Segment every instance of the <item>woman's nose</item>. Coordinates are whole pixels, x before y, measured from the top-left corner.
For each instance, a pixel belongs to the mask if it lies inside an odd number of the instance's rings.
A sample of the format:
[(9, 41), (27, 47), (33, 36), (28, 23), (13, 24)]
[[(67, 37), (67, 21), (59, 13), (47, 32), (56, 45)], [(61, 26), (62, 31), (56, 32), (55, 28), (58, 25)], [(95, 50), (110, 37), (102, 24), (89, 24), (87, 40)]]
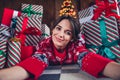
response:
[(59, 34), (60, 37), (62, 38), (64, 36), (64, 32), (61, 31)]

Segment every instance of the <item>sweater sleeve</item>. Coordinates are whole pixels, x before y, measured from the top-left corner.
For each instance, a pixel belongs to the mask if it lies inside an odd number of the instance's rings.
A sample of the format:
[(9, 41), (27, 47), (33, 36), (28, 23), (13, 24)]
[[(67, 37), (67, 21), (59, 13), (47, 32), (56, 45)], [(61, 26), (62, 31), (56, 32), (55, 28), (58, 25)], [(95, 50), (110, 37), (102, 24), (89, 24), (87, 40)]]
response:
[(89, 52), (88, 48), (87, 50), (84, 44), (83, 45), (81, 41), (79, 41), (75, 43), (74, 50), (75, 51), (74, 54), (75, 52), (74, 57), (74, 62), (77, 62), (79, 55), (85, 53), (89, 53)]
[[(49, 64), (45, 61), (44, 60), (45, 58), (41, 55), (35, 55), (37, 54), (33, 55), (33, 56), (28, 58), (23, 61), (22, 61), (17, 65), (23, 67), (26, 71), (33, 75), (34, 75), (35, 80), (37, 80), (37, 79), (42, 73), (48, 65)], [(36, 58), (36, 56), (37, 56), (37, 57)], [(41, 58), (42, 58), (42, 59), (41, 60)], [(44, 58), (44, 59), (43, 60), (43, 58)]]

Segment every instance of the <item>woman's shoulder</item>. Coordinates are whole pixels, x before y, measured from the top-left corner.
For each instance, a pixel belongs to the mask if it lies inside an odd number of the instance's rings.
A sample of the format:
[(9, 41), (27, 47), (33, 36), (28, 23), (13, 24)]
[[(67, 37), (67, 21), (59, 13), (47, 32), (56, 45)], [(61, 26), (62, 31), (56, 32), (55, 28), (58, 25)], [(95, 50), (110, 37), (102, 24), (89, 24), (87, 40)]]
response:
[(47, 37), (49, 38), (46, 38), (40, 41), (36, 47), (38, 49), (46, 48), (47, 47), (51, 46), (51, 41), (52, 43), (51, 37)]
[(75, 48), (75, 47), (84, 46), (86, 44), (79, 39), (77, 40), (69, 43), (71, 44), (68, 46)]
[(52, 42), (52, 38), (50, 37), (48, 37), (39, 42), (39, 44), (44, 44), (48, 45)]

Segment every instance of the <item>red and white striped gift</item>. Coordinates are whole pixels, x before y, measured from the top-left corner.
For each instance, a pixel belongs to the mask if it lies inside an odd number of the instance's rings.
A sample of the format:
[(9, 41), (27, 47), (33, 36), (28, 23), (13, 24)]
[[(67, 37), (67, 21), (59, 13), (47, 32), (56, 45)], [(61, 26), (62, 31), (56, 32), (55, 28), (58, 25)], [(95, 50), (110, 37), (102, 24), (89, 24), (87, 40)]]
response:
[[(20, 40), (9, 40), (8, 43), (7, 55), (7, 59), (6, 66), (9, 67), (13, 66), (20, 62), (21, 60), (21, 45)], [(16, 39), (17, 39), (17, 38), (16, 37)]]
[[(27, 25), (25, 26), (26, 30), (30, 28), (35, 28), (39, 30), (41, 32), (39, 33), (44, 33), (45, 31), (43, 30), (46, 30), (41, 28), (45, 28), (41, 26), (41, 21), (39, 20), (39, 16), (33, 17), (27, 17), (19, 16), (21, 17), (17, 17), (17, 21), (15, 31), (16, 29), (17, 34), (19, 31), (20, 35), (23, 30), (21, 29), (23, 29), (23, 25)], [(27, 34), (23, 34), (26, 36), (25, 41), (24, 45), (25, 44), (27, 46), (33, 46), (37, 45), (40, 40), (44, 39), (44, 36), (38, 35), (32, 35), (31, 33), (29, 34), (25, 35)], [(25, 17), (27, 19), (26, 23), (24, 23)]]
[(3, 68), (5, 65), (6, 61), (7, 47), (7, 43), (10, 36), (10, 28), (9, 27), (1, 26), (0, 27), (0, 68)]

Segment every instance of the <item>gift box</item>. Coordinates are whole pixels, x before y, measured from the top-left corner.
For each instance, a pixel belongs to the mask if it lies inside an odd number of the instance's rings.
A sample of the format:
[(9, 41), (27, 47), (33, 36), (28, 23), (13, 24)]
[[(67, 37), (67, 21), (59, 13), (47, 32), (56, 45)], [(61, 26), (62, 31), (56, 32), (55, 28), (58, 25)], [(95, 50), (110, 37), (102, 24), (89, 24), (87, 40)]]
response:
[(39, 16), (38, 20), (39, 19), (42, 23), (43, 11), (43, 6), (42, 5), (28, 4), (22, 3), (22, 9), (21, 7), (22, 14), (20, 15), (27, 17), (32, 17)]
[[(105, 16), (101, 19), (96, 20), (91, 23), (86, 23), (82, 25), (83, 31), (83, 32), (85, 36), (86, 47), (91, 51), (99, 54), (110, 59), (112, 59), (116, 61), (119, 59), (120, 59), (120, 49), (119, 40), (119, 36), (118, 25), (115, 17), (113, 16), (112, 16), (108, 18), (106, 18)], [(120, 62), (119, 60), (118, 62)]]
[(21, 60), (21, 46), (20, 39), (16, 38), (12, 38), (8, 41), (7, 52), (7, 58), (6, 67), (10, 67), (15, 65), (19, 63)]
[(0, 69), (4, 68), (5, 66), (6, 61), (6, 57), (7, 45), (6, 46), (7, 42), (6, 40), (4, 41), (5, 40), (0, 40)]
[(46, 28), (41, 26), (41, 24), (40, 26), (41, 22), (38, 18), (40, 17), (36, 16), (38, 17), (27, 17), (19, 16), (21, 17), (17, 17), (17, 21), (15, 31), (16, 32), (15, 35), (16, 36), (22, 37), (21, 38), (23, 42), (24, 44), (25, 42), (25, 46), (30, 46), (30, 45), (34, 46), (37, 45), (40, 40), (44, 39), (44, 36), (41, 35), (45, 33), (44, 32), (43, 28)]
[(46, 38), (50, 36), (50, 28), (46, 25), (48, 24), (42, 24), (42, 28), (43, 34), (41, 35), (45, 37), (43, 38)]
[(12, 26), (12, 18), (16, 18), (16, 17), (21, 15), (21, 12), (19, 11), (8, 8), (4, 8), (3, 16), (2, 17), (1, 26), (4, 25), (4, 26), (8, 26), (8, 27)]
[(23, 42), (22, 44), (20, 38), (14, 38), (16, 37), (12, 38), (8, 41), (8, 47), (7, 54), (7, 58), (6, 67), (10, 67), (15, 65), (19, 63), (19, 62), (24, 60), (29, 57), (31, 57), (34, 52), (34, 46), (25, 46)]
[(10, 37), (10, 28), (9, 27), (1, 26), (0, 27), (0, 68), (3, 68), (5, 65), (6, 60), (7, 48), (7, 42)]
[(86, 23), (87, 22), (91, 22), (93, 15), (93, 6), (90, 7), (79, 11), (78, 14), (80, 24)]

